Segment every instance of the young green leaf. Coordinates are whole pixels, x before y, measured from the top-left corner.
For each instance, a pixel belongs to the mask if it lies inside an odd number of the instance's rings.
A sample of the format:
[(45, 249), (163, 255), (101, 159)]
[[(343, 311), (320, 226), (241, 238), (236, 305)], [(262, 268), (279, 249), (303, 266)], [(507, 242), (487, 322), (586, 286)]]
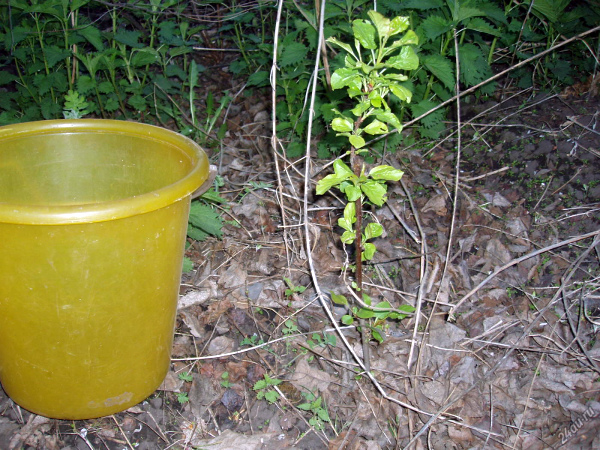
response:
[(182, 372), (178, 374), (178, 378), (181, 380), (188, 382), (194, 381), (193, 380), (193, 375), (189, 372)]
[(320, 419), (325, 422), (329, 422), (331, 420), (326, 409), (322, 408), (320, 408), (317, 410), (317, 414)]
[(388, 128), (386, 124), (376, 119), (369, 124), (364, 128), (364, 131), (369, 134), (373, 135), (377, 135), (384, 134), (388, 132)]
[(382, 104), (384, 101), (379, 91), (380, 90), (373, 90), (369, 95), (368, 97), (371, 105), (375, 108), (381, 108)]
[(331, 85), (334, 90), (343, 88), (347, 86), (357, 88), (360, 92), (361, 84), (361, 77), (356, 69), (344, 68), (339, 69), (335, 70), (331, 77)]
[(356, 316), (359, 318), (364, 319), (368, 319), (374, 317), (374, 313), (372, 310), (364, 308), (360, 308), (356, 313)]
[(361, 189), (363, 192), (371, 202), (378, 206), (382, 206), (386, 199), (385, 195), (387, 191), (385, 186), (378, 182), (374, 180), (369, 180), (361, 185)]
[(346, 297), (340, 294), (336, 294), (332, 292), (330, 292), (331, 299), (333, 303), (340, 305), (344, 305), (342, 306), (348, 305), (348, 301)]
[(389, 87), (391, 92), (402, 101), (404, 101), (408, 103), (410, 103), (412, 98), (412, 92), (408, 89), (401, 85), (395, 84), (391, 84)]
[(273, 390), (270, 390), (264, 394), (264, 398), (271, 404), (276, 402), (279, 398), (280, 397), (278, 392)]
[(363, 302), (371, 307), (372, 301), (370, 297), (367, 293), (363, 292), (362, 295)]
[(377, 11), (372, 10), (367, 13), (369, 17), (375, 26), (380, 39), (387, 40), (391, 36), (390, 27), (390, 20)]
[(339, 226), (345, 230), (350, 232), (354, 232), (353, 231), (352, 223), (350, 222), (345, 218), (339, 218), (338, 221), (338, 226)]
[(395, 47), (409, 45), (418, 45), (419, 41), (417, 34), (412, 30), (408, 30), (401, 38), (395, 41), (394, 42), (391, 47)]
[(368, 176), (376, 180), (399, 181), (403, 175), (404, 172), (391, 166), (387, 165), (381, 165), (375, 167), (371, 169)]
[(328, 191), (331, 187), (339, 185), (344, 181), (353, 176), (353, 173), (347, 165), (338, 159), (339, 160), (334, 161), (333, 167), (334, 169), (334, 173), (326, 176), (320, 180), (317, 184), (316, 191), (317, 195), (321, 195)]
[(344, 117), (335, 117), (331, 123), (331, 127), (336, 131), (341, 132), (352, 132), (353, 128), (353, 123), (351, 120)]
[(361, 194), (361, 190), (360, 187), (353, 185), (347, 185), (343, 191), (345, 194), (349, 202), (353, 203), (360, 198)]
[(404, 304), (395, 309), (397, 309), (404, 312), (411, 313), (415, 311), (417, 309), (413, 306), (408, 304)]
[(383, 233), (383, 228), (379, 223), (373, 222), (369, 222), (365, 228), (365, 235), (366, 239), (372, 239), (381, 236)]
[(352, 316), (348, 315), (344, 315), (343, 317), (342, 315), (341, 321), (343, 324), (349, 326), (353, 324), (354, 323), (354, 319)]
[(341, 41), (334, 37), (329, 37), (326, 41), (332, 44), (336, 45), (340, 47), (350, 54), (354, 56), (353, 50), (350, 45), (347, 44)]
[(367, 101), (360, 101), (351, 111), (357, 118), (371, 107), (371, 102)]
[(386, 123), (390, 125), (398, 131), (402, 130), (402, 125), (400, 121), (396, 115), (390, 111), (380, 111), (375, 113), (375, 117), (379, 120)]
[(354, 37), (359, 41), (360, 45), (367, 49), (376, 49), (377, 45), (375, 41), (375, 27), (369, 23), (365, 21), (360, 19), (353, 20), (352, 26)]
[(264, 389), (267, 387), (267, 383), (264, 379), (260, 379), (262, 380), (258, 380), (254, 385), (252, 389), (256, 391)]
[(350, 177), (354, 175), (351, 169), (340, 159), (336, 159), (333, 164), (333, 168), (335, 173), (341, 177), (346, 177), (343, 179), (347, 179)]
[(406, 30), (410, 25), (410, 18), (405, 16), (397, 16), (391, 20), (390, 25), (390, 36), (397, 34)]
[(356, 135), (353, 135), (349, 136), (349, 141), (351, 145), (358, 149), (362, 148), (366, 143), (364, 139), (360, 136)]
[(356, 238), (356, 232), (354, 231), (346, 231), (342, 234), (341, 239), (341, 241), (345, 244), (352, 244)]
[[(389, 310), (391, 307), (390, 303), (387, 301), (382, 301), (375, 305), (374, 308), (385, 309)], [(381, 319), (385, 319), (390, 315), (390, 311), (375, 311), (375, 317)]]
[(413, 48), (409, 46), (404, 46), (406, 47), (402, 47), (399, 54), (391, 57), (386, 61), (386, 66), (391, 67), (395, 69), (402, 70), (416, 70), (418, 67), (419, 60)]
[(352, 225), (356, 222), (356, 210), (355, 203), (353, 202), (349, 202), (344, 209), (343, 218), (344, 222), (350, 226), (346, 227), (342, 227), (348, 231), (352, 231), (353, 229)]
[(373, 257), (376, 251), (376, 247), (374, 244), (366, 242), (363, 246), (364, 248), (362, 255), (362, 259), (368, 261), (370, 261)]
[(381, 328), (377, 327), (372, 327), (371, 330), (372, 335), (374, 339), (378, 341), (378, 343), (382, 343), (384, 340), (384, 339), (381, 333)]

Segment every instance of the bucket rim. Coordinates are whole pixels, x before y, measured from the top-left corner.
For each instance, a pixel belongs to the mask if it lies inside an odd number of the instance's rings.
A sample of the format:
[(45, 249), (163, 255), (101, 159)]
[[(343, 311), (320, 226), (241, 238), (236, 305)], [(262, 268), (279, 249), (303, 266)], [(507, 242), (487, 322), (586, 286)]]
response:
[(121, 199), (101, 202), (70, 205), (35, 205), (0, 202), (0, 223), (31, 225), (53, 225), (93, 223), (116, 220), (148, 213), (168, 206), (188, 197), (209, 177), (209, 164), (207, 155), (199, 145), (187, 137), (165, 128), (143, 123), (109, 119), (60, 119), (19, 123), (0, 127), (0, 155), (3, 141), (34, 136), (79, 133), (111, 133), (163, 142), (176, 147), (191, 159), (191, 168), (185, 176), (172, 183), (146, 193)]

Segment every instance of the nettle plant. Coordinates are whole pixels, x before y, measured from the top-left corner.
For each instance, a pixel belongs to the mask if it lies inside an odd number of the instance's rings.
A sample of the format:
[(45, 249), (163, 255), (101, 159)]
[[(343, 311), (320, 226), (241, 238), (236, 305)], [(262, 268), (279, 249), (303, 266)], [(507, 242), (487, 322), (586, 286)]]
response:
[[(376, 136), (403, 129), (400, 120), (392, 111), (386, 99), (390, 93), (403, 102), (410, 102), (412, 95), (411, 90), (403, 83), (409, 79), (403, 72), (417, 69), (419, 60), (412, 46), (418, 43), (417, 35), (409, 27), (409, 18), (399, 16), (390, 20), (376, 11), (369, 11), (369, 21), (360, 19), (354, 20), (351, 26), (355, 40), (354, 46), (329, 37), (328, 42), (347, 52), (344, 67), (337, 69), (331, 76), (332, 89), (347, 89), (348, 97), (355, 101), (355, 107), (345, 112), (334, 110), (335, 116), (330, 125), (339, 135), (348, 137), (350, 148), (346, 154), (350, 159), (350, 167), (338, 158), (333, 164), (334, 173), (326, 176), (317, 183), (316, 193), (321, 196), (335, 186), (344, 194), (347, 200), (343, 216), (337, 222), (344, 231), (340, 239), (345, 245), (354, 243), (356, 250), (355, 280), (352, 287), (362, 296), (364, 304), (351, 308), (351, 313), (342, 318), (343, 323), (352, 324), (355, 318), (369, 320), (368, 326), (371, 337), (379, 342), (383, 341), (385, 323), (386, 319), (401, 319), (414, 310), (409, 304), (394, 310), (386, 300), (373, 306), (370, 297), (362, 291), (362, 262), (372, 260), (377, 247), (369, 241), (383, 235), (383, 227), (377, 221), (362, 225), (362, 207), (365, 202), (381, 207), (387, 200), (387, 181), (400, 181), (404, 172), (389, 165), (379, 165), (366, 172), (362, 157), (367, 152), (365, 136)], [(332, 294), (332, 299), (335, 303), (347, 305), (348, 301), (345, 296)]]

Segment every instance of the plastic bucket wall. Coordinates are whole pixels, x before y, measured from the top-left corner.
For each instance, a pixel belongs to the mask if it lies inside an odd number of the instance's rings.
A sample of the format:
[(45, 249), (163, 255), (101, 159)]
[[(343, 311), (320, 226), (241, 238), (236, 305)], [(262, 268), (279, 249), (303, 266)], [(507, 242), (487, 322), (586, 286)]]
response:
[(98, 417), (121, 411), (143, 400), (161, 384), (169, 366), (191, 193), (208, 177), (208, 162), (205, 154), (195, 143), (175, 133), (156, 127), (128, 122), (99, 120), (29, 122), (0, 128), (0, 380), (6, 392), (16, 403), (35, 413), (54, 418), (79, 419)]

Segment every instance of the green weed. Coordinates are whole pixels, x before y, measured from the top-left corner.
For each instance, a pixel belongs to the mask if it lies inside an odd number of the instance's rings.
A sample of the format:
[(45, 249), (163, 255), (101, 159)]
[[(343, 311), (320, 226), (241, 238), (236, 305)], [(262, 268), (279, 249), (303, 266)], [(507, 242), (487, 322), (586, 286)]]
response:
[(309, 420), (309, 424), (319, 431), (324, 430), (324, 423), (329, 423), (331, 420), (328, 412), (322, 398), (316, 396), (310, 392), (302, 392), (302, 396), (305, 396), (306, 402), (297, 406), (298, 409), (305, 411), (310, 412), (311, 416)]
[(267, 374), (265, 374), (262, 380), (258, 380), (254, 385), (253, 390), (257, 392), (257, 399), (260, 400), (264, 398), (266, 400), (271, 404), (276, 402), (280, 398), (280, 394), (272, 388), (282, 383), (282, 381), (276, 378), (272, 378)]

